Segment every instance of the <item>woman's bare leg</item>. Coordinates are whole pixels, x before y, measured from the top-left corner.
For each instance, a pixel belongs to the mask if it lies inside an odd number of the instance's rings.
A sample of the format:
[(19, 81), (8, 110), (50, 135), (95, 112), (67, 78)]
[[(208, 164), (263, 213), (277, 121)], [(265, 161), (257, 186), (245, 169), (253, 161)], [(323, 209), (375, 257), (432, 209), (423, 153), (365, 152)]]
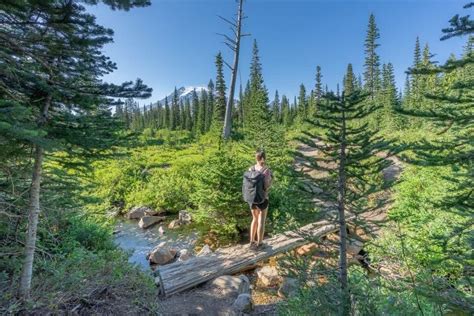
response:
[(252, 214), (252, 220), (250, 230), (250, 243), (258, 241), (257, 240), (257, 234), (258, 224), (258, 220), (259, 214), (258, 216), (259, 210), (257, 209), (253, 209), (251, 210)]
[(259, 211), (258, 218), (257, 238), (257, 244), (259, 245), (262, 243), (264, 235), (265, 223), (266, 218), (268, 209), (263, 210)]

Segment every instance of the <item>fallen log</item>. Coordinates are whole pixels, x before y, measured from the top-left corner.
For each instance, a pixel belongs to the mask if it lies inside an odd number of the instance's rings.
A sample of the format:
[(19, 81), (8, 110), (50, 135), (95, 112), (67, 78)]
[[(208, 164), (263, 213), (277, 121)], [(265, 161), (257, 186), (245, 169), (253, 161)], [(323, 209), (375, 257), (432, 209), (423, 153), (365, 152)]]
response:
[(283, 253), (309, 242), (310, 237), (317, 238), (338, 231), (338, 224), (324, 220), (318, 222), (306, 225), (295, 231), (289, 231), (275, 236), (264, 241), (265, 246), (261, 249), (257, 250), (251, 250), (248, 245), (239, 245), (231, 247), (219, 249), (215, 252), (211, 254), (192, 258), (186, 261), (173, 263), (168, 265), (162, 266), (157, 269), (157, 275), (155, 282), (159, 288), (160, 295), (165, 296), (169, 296), (191, 288), (210, 280), (223, 275), (235, 274), (261, 261), (281, 253)]

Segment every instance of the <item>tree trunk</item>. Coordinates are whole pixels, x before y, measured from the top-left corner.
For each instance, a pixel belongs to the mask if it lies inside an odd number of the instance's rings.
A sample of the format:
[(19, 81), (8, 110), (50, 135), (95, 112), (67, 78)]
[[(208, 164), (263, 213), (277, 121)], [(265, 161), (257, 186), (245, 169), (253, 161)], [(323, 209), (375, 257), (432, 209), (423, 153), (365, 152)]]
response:
[(227, 104), (225, 114), (223, 132), (223, 138), (228, 139), (231, 133), (232, 119), (232, 112), (234, 101), (235, 88), (237, 79), (238, 68), (240, 48), (241, 32), (242, 13), (243, 5), (243, 0), (239, 0), (239, 1), (236, 30), (236, 37), (234, 49), (234, 57), (232, 69), (231, 80), (228, 103)]
[(341, 288), (341, 315), (349, 315), (350, 311), (350, 299), (348, 291), (347, 260), (347, 232), (345, 214), (345, 206), (346, 166), (346, 128), (345, 113), (343, 108), (342, 113), (342, 123), (339, 159), (340, 159), (338, 175), (338, 194), (337, 199), (339, 220), (340, 242), (340, 257), (339, 262), (340, 274), (339, 276)]
[[(33, 271), (33, 264), (36, 245), (36, 241), (38, 221), (40, 210), (40, 194), (41, 184), (42, 166), (44, 155), (44, 151), (40, 144), (36, 144), (35, 147), (34, 165), (33, 169), (29, 200), (29, 208), (28, 227), (25, 244), (25, 254), (19, 288), (19, 296), (24, 299), (29, 299), (30, 295), (31, 283)], [(48, 113), (52, 98), (51, 95), (47, 95), (38, 122), (39, 127), (43, 126), (47, 121)]]
[(21, 277), (19, 293), (21, 298), (28, 299), (30, 295), (33, 265), (36, 243), (37, 228), (40, 209), (40, 186), (42, 169), (43, 153), (43, 148), (39, 145), (35, 145), (35, 152), (34, 165), (30, 193), (28, 227), (25, 246), (25, 255)]

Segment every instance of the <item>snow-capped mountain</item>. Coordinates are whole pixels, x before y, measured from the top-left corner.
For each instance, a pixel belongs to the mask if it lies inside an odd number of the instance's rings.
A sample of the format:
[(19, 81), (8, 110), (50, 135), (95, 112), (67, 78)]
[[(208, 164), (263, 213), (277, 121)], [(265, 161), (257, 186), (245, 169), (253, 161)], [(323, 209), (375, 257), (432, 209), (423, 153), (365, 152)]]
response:
[[(189, 86), (185, 87), (182, 87), (178, 89), (177, 90), (179, 100), (185, 102), (183, 101), (190, 100), (191, 102), (192, 97), (192, 93), (195, 89), (198, 96), (199, 97), (200, 97), (203, 90), (204, 90), (209, 93), (209, 89), (205, 86)], [(174, 91), (172, 91), (167, 97), (169, 105), (172, 101), (174, 96)], [(166, 97), (156, 103), (158, 103), (164, 106)]]

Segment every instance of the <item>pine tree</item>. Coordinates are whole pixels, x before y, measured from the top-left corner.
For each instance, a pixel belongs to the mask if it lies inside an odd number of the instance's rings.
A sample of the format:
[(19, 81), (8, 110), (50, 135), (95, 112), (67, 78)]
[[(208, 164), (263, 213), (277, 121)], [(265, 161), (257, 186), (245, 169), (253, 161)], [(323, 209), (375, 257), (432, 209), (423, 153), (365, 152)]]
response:
[(264, 147), (272, 137), (271, 116), (268, 105), (269, 102), (268, 97), (268, 93), (264, 83), (257, 42), (254, 39), (252, 60), (250, 72), (250, 86), (249, 109), (248, 123), (246, 124), (245, 137), (248, 142), (255, 147)]
[[(42, 207), (40, 203), (42, 192), (43, 164), (53, 155), (60, 150), (66, 154), (75, 155), (98, 151), (111, 145), (110, 135), (113, 121), (110, 108), (118, 103), (112, 101), (118, 99), (150, 97), (151, 89), (145, 86), (141, 80), (116, 85), (104, 83), (101, 76), (115, 70), (115, 65), (102, 53), (104, 45), (112, 42), (112, 31), (97, 24), (94, 16), (87, 12), (82, 1), (33, 1), (19, 2), (13, 1), (1, 2), (0, 11), (4, 16), (8, 15), (8, 22), (3, 24), (0, 30), (1, 45), (0, 50), (2, 69), (0, 79), (0, 101), (2, 110), (0, 114), (0, 134), (22, 143), (31, 149), (33, 167), (29, 194), (28, 221), (25, 243), (24, 261), (19, 286), (19, 294), (22, 299), (29, 299), (37, 237), (37, 229)], [(117, 1), (111, 0), (106, 3), (109, 7), (122, 9), (148, 5), (148, 1)], [(29, 113), (17, 117), (5, 116), (5, 113)]]
[[(413, 74), (411, 77), (411, 83), (409, 91), (410, 91), (410, 98), (408, 98), (409, 104), (410, 108), (412, 104), (419, 103), (422, 94), (421, 89), (420, 75), (418, 74)], [(416, 69), (420, 68), (422, 64), (421, 61), (422, 61), (421, 56), (421, 48), (420, 44), (419, 37), (416, 38), (414, 53), (414, 56), (412, 68)]]
[(281, 117), (280, 111), (281, 113), (280, 104), (280, 100), (278, 92), (278, 90), (276, 90), (274, 100), (272, 104), (272, 111), (273, 121), (278, 124), (279, 122), (280, 124), (280, 115)]
[(201, 95), (199, 99), (199, 106), (197, 114), (197, 122), (195, 128), (195, 135), (203, 135), (206, 131), (206, 121), (207, 113), (208, 99), (208, 95), (207, 90), (202, 89), (204, 90), (201, 90)]
[[(349, 66), (346, 74), (345, 89), (340, 97), (331, 92), (325, 95), (314, 118), (310, 118), (308, 122), (316, 129), (304, 131), (305, 137), (300, 139), (310, 147), (318, 150), (324, 157), (309, 157), (302, 155), (302, 159), (306, 161), (305, 166), (318, 170), (323, 170), (329, 174), (326, 178), (318, 178), (317, 186), (324, 192), (317, 191), (312, 193), (325, 201), (329, 200), (337, 205), (337, 221), (339, 228), (339, 272), (340, 292), (339, 315), (350, 315), (351, 305), (351, 299), (349, 289), (347, 258), (347, 225), (363, 213), (372, 211), (380, 207), (383, 201), (379, 202), (377, 206), (369, 206), (368, 201), (372, 199), (374, 195), (383, 190), (383, 183), (375, 175), (380, 175), (382, 170), (388, 165), (384, 159), (377, 158), (376, 154), (386, 149), (386, 145), (369, 126), (366, 120), (377, 108), (375, 104), (364, 102), (370, 94), (355, 90), (355, 86), (351, 67)], [(327, 168), (328, 164), (334, 164), (334, 168)]]
[(377, 42), (380, 36), (379, 31), (376, 25), (375, 17), (372, 13), (369, 18), (368, 28), (366, 37), (365, 42), (365, 63), (364, 65), (365, 69), (364, 74), (365, 86), (365, 90), (370, 93), (371, 99), (374, 99), (380, 87), (380, 58), (375, 50), (380, 46)]
[(348, 95), (352, 94), (355, 90), (356, 89), (356, 85), (355, 76), (353, 72), (352, 64), (349, 63), (347, 67), (346, 76), (345, 74), (344, 81), (344, 93), (346, 93)]
[(208, 97), (206, 105), (206, 114), (205, 119), (206, 129), (205, 127), (206, 132), (210, 130), (212, 122), (214, 110), (215, 96), (214, 84), (212, 80), (210, 80), (208, 86)]
[(244, 98), (244, 94), (243, 90), (242, 85), (240, 85), (239, 90), (239, 99), (237, 109), (237, 120), (238, 126), (242, 127), (244, 116), (244, 106), (245, 102)]
[(170, 113), (170, 128), (171, 130), (175, 130), (179, 129), (180, 125), (180, 114), (179, 99), (179, 95), (176, 87), (175, 87), (173, 95)]
[(193, 133), (195, 136), (199, 134), (198, 129), (199, 131), (199, 122), (198, 124), (199, 119), (198, 114), (199, 116), (199, 98), (195, 88), (192, 93), (191, 100), (191, 113), (192, 129)]
[(322, 81), (322, 77), (321, 68), (319, 65), (316, 67), (316, 75), (315, 92), (315, 97), (318, 105), (323, 95)]
[(281, 119), (284, 126), (289, 127), (292, 123), (291, 117), (290, 106), (288, 98), (284, 95), (282, 96), (281, 107)]
[(189, 99), (186, 99), (184, 107), (184, 114), (185, 112), (184, 119), (184, 129), (188, 131), (192, 131), (193, 129), (193, 120), (191, 112), (191, 104)]
[(217, 71), (216, 82), (216, 94), (212, 122), (213, 128), (220, 132), (222, 129), (224, 123), (224, 119), (226, 104), (226, 86), (223, 73), (223, 61), (221, 53), (219, 52), (216, 57), (216, 61), (215, 62)]
[(299, 92), (297, 110), (298, 114), (298, 118), (302, 123), (307, 117), (307, 104), (306, 89), (304, 85), (300, 83), (300, 88)]
[(411, 93), (410, 76), (408, 73), (406, 76), (404, 87), (403, 96), (404, 97), (403, 102), (408, 102), (407, 100), (411, 99), (410, 98)]
[(185, 129), (186, 121), (185, 123), (186, 118), (185, 107), (183, 99), (180, 99), (179, 104), (179, 118), (180, 116), (179, 123), (180, 121), (179, 129), (183, 130)]
[(171, 110), (169, 106), (168, 99), (168, 97), (166, 97), (165, 100), (164, 112), (163, 119), (163, 127), (167, 129), (171, 129), (172, 123), (172, 119)]

